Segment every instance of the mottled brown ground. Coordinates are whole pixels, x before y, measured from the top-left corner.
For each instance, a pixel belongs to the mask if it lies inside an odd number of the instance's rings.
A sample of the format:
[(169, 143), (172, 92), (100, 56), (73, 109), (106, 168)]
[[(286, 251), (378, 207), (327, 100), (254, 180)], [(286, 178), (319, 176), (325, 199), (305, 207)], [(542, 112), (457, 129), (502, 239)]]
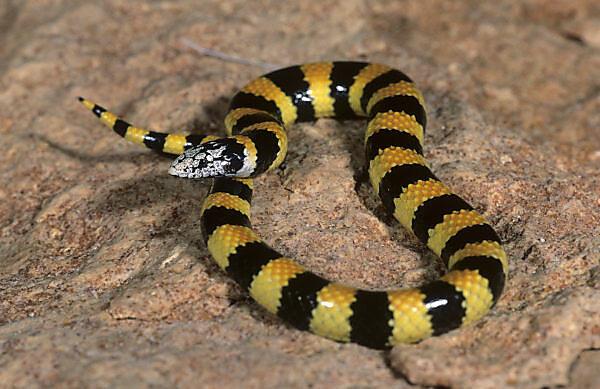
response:
[[(600, 334), (600, 5), (592, 0), (461, 1), (305, 1), (301, 2), (193, 1), (2, 1), (0, 8), (0, 387), (205, 387), (209, 388), (282, 387), (400, 388), (433, 385), (452, 387), (599, 387)], [(180, 43), (183, 37), (224, 53), (281, 65), (332, 59), (370, 60), (398, 67), (413, 77), (424, 93), (430, 111), (425, 153), (437, 174), (491, 220), (505, 242), (512, 267), (505, 294), (490, 315), (468, 327), (437, 338), (383, 352), (333, 342), (295, 330), (261, 309), (213, 263), (201, 240), (197, 218), (208, 183), (175, 179), (166, 173), (169, 160), (125, 142), (109, 132), (75, 100), (79, 94), (104, 105), (134, 123), (151, 129), (218, 133), (230, 95), (265, 70), (201, 56)], [(376, 288), (419, 284), (444, 272), (437, 259), (386, 214), (363, 176), (362, 123), (322, 120), (292, 128), (290, 151), (284, 167), (257, 180), (253, 209), (255, 229), (270, 243), (322, 275), (358, 286)]]

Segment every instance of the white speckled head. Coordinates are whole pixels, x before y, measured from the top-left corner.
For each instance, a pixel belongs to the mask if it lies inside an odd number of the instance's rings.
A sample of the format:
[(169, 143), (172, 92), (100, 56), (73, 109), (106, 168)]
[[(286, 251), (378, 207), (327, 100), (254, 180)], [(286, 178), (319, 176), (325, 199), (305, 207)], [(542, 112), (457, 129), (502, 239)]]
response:
[(204, 143), (188, 150), (179, 156), (172, 164), (168, 172), (172, 175), (185, 178), (245, 177), (249, 176), (254, 170), (254, 163), (249, 162), (248, 153), (244, 147), (234, 139), (228, 138), (223, 138)]

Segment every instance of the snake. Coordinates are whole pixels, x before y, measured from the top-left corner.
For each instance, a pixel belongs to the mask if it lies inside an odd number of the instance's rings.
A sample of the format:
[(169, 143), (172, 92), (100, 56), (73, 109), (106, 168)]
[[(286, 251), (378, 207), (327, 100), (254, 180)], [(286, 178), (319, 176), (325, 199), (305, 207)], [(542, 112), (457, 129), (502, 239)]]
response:
[[(273, 71), (250, 82), (234, 95), (224, 120), (227, 136), (156, 132), (133, 126), (95, 103), (80, 97), (79, 101), (116, 133), (130, 142), (176, 157), (169, 168), (169, 174), (183, 178), (200, 179), (211, 178), (212, 182), (200, 214), (202, 235), (207, 248), (218, 265), (243, 288), (258, 304), (297, 328), (340, 342), (353, 342), (373, 349), (386, 349), (400, 343), (413, 343), (442, 334), (480, 319), (496, 304), (503, 290), (508, 272), (507, 256), (497, 233), (476, 210), (435, 176), (423, 155), (423, 143), (426, 126), (426, 110), (422, 94), (406, 74), (389, 66), (368, 62), (335, 61), (300, 64)], [(326, 117), (340, 119), (367, 119), (364, 144), (369, 180), (386, 210), (405, 228), (412, 233), (442, 260), (448, 271), (439, 278), (417, 287), (386, 290), (365, 290), (331, 281), (311, 271), (265, 243), (252, 228), (250, 218), (253, 178), (279, 166), (286, 156), (288, 145), (286, 127), (296, 122), (311, 121)]]

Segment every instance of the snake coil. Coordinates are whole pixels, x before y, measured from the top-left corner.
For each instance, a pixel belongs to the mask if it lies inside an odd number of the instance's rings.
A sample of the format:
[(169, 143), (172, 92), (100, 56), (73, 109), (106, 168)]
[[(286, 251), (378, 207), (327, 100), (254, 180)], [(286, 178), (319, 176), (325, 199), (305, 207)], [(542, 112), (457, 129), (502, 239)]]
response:
[[(225, 122), (229, 136), (224, 137), (158, 133), (133, 126), (93, 103), (80, 97), (81, 102), (119, 135), (132, 142), (169, 154), (178, 155), (168, 171), (171, 175), (187, 178), (215, 178), (200, 214), (203, 236), (210, 252), (220, 267), (239, 283), (263, 307), (297, 327), (337, 341), (354, 342), (373, 348), (385, 348), (401, 342), (415, 342), (433, 335), (438, 335), (481, 318), (496, 303), (503, 289), (507, 273), (507, 259), (497, 234), (479, 213), (435, 177), (423, 156), (422, 146), (426, 123), (426, 111), (421, 93), (404, 73), (383, 65), (360, 62), (320, 62), (293, 66), (269, 73), (249, 83), (233, 97)], [(388, 211), (406, 228), (417, 236), (447, 265), (449, 272), (439, 279), (417, 288), (382, 291), (360, 290), (327, 280), (309, 271), (264, 243), (250, 227), (250, 203), (253, 189), (252, 178), (279, 165), (287, 153), (286, 126), (295, 122), (315, 120), (322, 117), (334, 117), (339, 119), (368, 118), (364, 145), (370, 181)]]

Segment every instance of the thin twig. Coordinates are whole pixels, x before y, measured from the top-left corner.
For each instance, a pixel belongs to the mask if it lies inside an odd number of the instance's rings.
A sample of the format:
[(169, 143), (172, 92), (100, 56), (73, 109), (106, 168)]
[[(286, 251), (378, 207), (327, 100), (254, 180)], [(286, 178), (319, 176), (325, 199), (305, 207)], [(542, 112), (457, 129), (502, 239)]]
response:
[(202, 54), (209, 56), (227, 61), (243, 64), (260, 67), (269, 70), (274, 70), (279, 68), (281, 66), (274, 65), (269, 63), (258, 61), (254, 61), (248, 60), (241, 58), (228, 55), (206, 48), (202, 47), (191, 41), (186, 38), (182, 38), (181, 41), (185, 45)]

